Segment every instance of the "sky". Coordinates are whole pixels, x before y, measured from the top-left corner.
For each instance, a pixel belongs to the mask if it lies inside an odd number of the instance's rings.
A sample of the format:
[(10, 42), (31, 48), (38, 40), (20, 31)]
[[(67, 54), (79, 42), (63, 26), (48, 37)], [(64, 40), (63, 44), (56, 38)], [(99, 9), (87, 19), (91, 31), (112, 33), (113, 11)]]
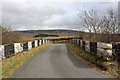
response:
[(81, 26), (80, 23), (77, 13), (80, 12), (84, 11), (82, 10), (87, 10), (94, 9), (98, 11), (100, 15), (107, 11), (105, 10), (112, 8), (117, 10), (118, 4), (117, 2), (74, 2), (76, 1), (70, 2), (36, 2), (30, 2), (32, 1), (26, 2), (16, 2), (12, 1), (14, 2), (4, 2), (0, 3), (3, 6), (0, 6), (1, 9), (2, 7), (2, 13), (0, 13), (2, 18), (1, 21), (2, 21), (1, 25), (7, 27), (9, 27), (15, 30), (41, 30), (58, 29), (66, 29), (77, 30), (81, 30), (85, 28)]

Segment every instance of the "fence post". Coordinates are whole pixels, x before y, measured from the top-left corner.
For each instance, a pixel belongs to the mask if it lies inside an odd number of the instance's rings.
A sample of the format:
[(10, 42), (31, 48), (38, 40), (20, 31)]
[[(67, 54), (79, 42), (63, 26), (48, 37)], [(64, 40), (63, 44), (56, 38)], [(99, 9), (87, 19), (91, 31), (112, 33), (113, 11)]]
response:
[(89, 52), (90, 52), (90, 42), (88, 41), (86, 41), (85, 48), (86, 51)]
[(16, 54), (20, 52), (22, 52), (21, 43), (14, 43), (14, 47), (15, 53)]
[(39, 40), (39, 45), (41, 45), (41, 40)]
[(4, 50), (4, 45), (0, 45), (0, 60), (1, 60), (5, 58), (5, 56), (4, 53), (5, 55)]
[(29, 41), (28, 44), (28, 49), (29, 51), (32, 47), (32, 41)]
[(37, 40), (33, 40), (35, 41), (35, 47), (39, 46), (38, 45)]

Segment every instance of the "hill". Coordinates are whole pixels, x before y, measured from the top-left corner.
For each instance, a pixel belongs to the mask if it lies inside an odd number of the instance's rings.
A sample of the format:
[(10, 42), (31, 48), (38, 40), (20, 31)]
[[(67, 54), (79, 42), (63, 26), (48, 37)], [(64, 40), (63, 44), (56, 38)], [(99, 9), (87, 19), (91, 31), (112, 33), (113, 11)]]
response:
[(22, 33), (23, 35), (32, 37), (38, 34), (44, 34), (53, 35), (66, 36), (79, 36), (79, 31), (71, 30), (28, 30), (24, 31), (16, 31)]

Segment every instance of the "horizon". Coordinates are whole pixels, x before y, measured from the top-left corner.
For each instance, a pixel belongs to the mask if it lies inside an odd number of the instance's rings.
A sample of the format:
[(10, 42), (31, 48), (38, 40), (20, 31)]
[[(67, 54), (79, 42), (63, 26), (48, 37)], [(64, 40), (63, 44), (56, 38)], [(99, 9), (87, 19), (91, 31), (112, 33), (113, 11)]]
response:
[(81, 31), (79, 30), (75, 29), (77, 30), (73, 29), (32, 29), (30, 30), (12, 30), (15, 31), (34, 31), (45, 30), (49, 30), (47, 31), (52, 30), (66, 30), (77, 31)]

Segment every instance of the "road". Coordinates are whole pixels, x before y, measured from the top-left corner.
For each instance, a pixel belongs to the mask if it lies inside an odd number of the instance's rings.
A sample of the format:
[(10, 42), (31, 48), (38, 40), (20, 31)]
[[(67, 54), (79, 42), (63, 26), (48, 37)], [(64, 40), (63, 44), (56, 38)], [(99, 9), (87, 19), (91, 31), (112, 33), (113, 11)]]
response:
[(66, 44), (55, 44), (55, 45), (46, 49), (33, 57), (19, 68), (13, 75), (12, 78), (107, 78), (109, 77), (93, 69), (87, 65), (82, 63), (73, 56), (69, 51), (66, 46)]

